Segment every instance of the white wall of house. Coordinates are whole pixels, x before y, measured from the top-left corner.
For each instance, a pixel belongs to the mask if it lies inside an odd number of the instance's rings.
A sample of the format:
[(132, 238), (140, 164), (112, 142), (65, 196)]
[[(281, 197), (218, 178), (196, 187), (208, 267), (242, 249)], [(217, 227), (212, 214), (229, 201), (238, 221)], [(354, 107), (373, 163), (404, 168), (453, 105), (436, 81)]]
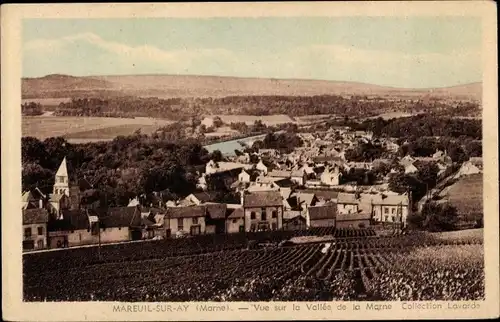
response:
[[(129, 229), (128, 227), (110, 227), (106, 228), (100, 228), (100, 243), (107, 243), (128, 241), (131, 239)], [(99, 234), (93, 235), (91, 230), (83, 229), (71, 231), (68, 235), (68, 242), (69, 246), (73, 246), (89, 244), (95, 244), (99, 243)]]
[(237, 233), (240, 231), (240, 227), (242, 227), (244, 228), (245, 223), (244, 218), (229, 218), (227, 219), (226, 220), (226, 225), (227, 233)]
[(358, 205), (356, 204), (349, 204), (337, 203), (337, 212), (341, 214), (350, 214), (357, 213), (358, 211)]
[(324, 171), (320, 177), (321, 183), (330, 186), (336, 186), (340, 184), (340, 180), (341, 174), (339, 171), (331, 171), (333, 172), (328, 171)]
[[(244, 208), (245, 222), (245, 231), (250, 231), (254, 224), (255, 229), (258, 229), (258, 223), (267, 223), (269, 229), (273, 229), (274, 226), (277, 230), (282, 228), (283, 212), (282, 206), (275, 206), (273, 207), (266, 207)], [(264, 209), (266, 218), (263, 218), (263, 210)], [(273, 212), (275, 212), (275, 215), (273, 219)]]
[(266, 176), (268, 172), (268, 167), (263, 164), (262, 160), (261, 160), (257, 163), (256, 168), (257, 170), (262, 171)]
[(41, 249), (47, 247), (47, 225), (43, 223), (37, 224), (23, 224), (23, 240), (32, 240), (34, 244), (34, 249)]
[(238, 176), (238, 181), (246, 183), (248, 183), (252, 180), (250, 180), (250, 176), (247, 172), (243, 170)]
[(171, 218), (169, 219), (165, 218), (165, 228), (170, 230), (172, 235), (176, 234), (179, 231), (183, 231), (189, 234), (191, 231), (191, 227), (196, 226), (200, 226), (200, 234), (205, 234), (206, 230), (205, 217), (188, 217), (186, 218)]
[(402, 222), (406, 223), (407, 218), (408, 214), (408, 206), (392, 205), (374, 205), (374, 220), (381, 222), (398, 222), (398, 213), (401, 212)]

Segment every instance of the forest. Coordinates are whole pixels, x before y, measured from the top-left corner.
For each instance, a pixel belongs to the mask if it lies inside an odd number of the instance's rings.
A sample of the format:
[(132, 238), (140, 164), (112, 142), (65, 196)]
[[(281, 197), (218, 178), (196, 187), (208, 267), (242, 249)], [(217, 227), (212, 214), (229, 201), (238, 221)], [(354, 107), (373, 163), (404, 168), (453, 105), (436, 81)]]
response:
[(70, 101), (60, 103), (56, 110), (55, 115), (66, 116), (102, 116), (125, 117), (147, 117), (166, 118), (174, 120), (185, 120), (190, 117), (205, 115), (264, 115), (285, 114), (291, 116), (298, 116), (328, 114), (352, 117), (368, 117), (395, 111), (409, 113), (423, 112), (428, 113), (438, 113), (443, 116), (476, 116), (480, 111), (479, 103), (472, 102), (433, 100), (385, 99), (380, 98), (372, 99), (357, 96), (347, 97), (335, 95), (319, 95), (317, 96), (232, 96), (220, 98), (172, 98), (164, 99), (153, 97), (138, 97), (132, 96), (97, 98), (90, 97), (82, 98), (74, 98)]

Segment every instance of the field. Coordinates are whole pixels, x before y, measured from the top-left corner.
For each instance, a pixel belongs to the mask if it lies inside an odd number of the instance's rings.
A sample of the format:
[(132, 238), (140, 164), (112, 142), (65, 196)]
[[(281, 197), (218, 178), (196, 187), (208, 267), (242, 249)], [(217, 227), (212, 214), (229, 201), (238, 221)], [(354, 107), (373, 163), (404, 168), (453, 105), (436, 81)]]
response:
[(247, 78), (183, 75), (140, 75), (75, 77), (66, 75), (50, 75), (39, 78), (22, 78), (22, 92), (23, 98), (48, 98), (92, 96), (99, 97), (103, 95), (120, 96), (127, 95), (134, 96), (168, 98), (173, 97), (213, 97), (259, 95), (309, 96), (314, 95), (362, 95), (392, 97), (419, 97), (426, 95), (444, 98), (461, 98), (482, 100), (482, 83), (476, 83), (444, 88), (430, 89), (416, 89), (394, 88), (362, 83), (319, 80), (281, 79)]
[(244, 122), (248, 125), (252, 125), (255, 121), (260, 120), (264, 124), (270, 126), (278, 124), (287, 123), (296, 123), (290, 116), (286, 115), (265, 115), (261, 116), (249, 115), (219, 115), (222, 121), (227, 124), (240, 122)]
[[(190, 238), (107, 246), (103, 246), (99, 258), (96, 247), (27, 254), (23, 255), (24, 297), (26, 301), (257, 301), (398, 300), (479, 300), (484, 298), (484, 271), (482, 239), (468, 237), (460, 239), (438, 238), (434, 235), (418, 233), (388, 237), (376, 237), (371, 230), (319, 229), (308, 234), (332, 237), (328, 242), (284, 245), (274, 244), (305, 232), (285, 232), (221, 235), (208, 235)], [(265, 242), (265, 247), (249, 247), (260, 242)]]
[(30, 117), (24, 116), (22, 119), (22, 130), (23, 136), (32, 136), (41, 139), (45, 139), (49, 137), (62, 136), (82, 142), (88, 139), (89, 141), (104, 140), (110, 140), (119, 135), (130, 135), (140, 128), (143, 133), (150, 133), (158, 128), (172, 123), (172, 121), (166, 120), (147, 118), (119, 118), (97, 117), (57, 117), (51, 116), (43, 117)]
[(461, 177), (458, 181), (444, 189), (439, 195), (442, 199), (447, 201), (457, 208), (458, 212), (461, 214), (477, 214), (483, 212), (483, 181), (482, 174), (475, 174)]

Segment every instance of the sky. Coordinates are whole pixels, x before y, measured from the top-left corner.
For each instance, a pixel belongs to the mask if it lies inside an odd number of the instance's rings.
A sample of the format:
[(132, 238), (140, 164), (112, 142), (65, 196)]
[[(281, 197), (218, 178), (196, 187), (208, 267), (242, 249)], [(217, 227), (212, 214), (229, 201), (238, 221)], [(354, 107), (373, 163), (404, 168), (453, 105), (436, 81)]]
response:
[(208, 75), (248, 77), (313, 79), (360, 82), (394, 87), (417, 88), (443, 87), (482, 81), (481, 49), (482, 45), (481, 22), (479, 18), (465, 17), (364, 17), (288, 17), (250, 18), (155, 18), (105, 19), (28, 19), (23, 21), (23, 77), (38, 77), (50, 74), (66, 74), (74, 76), (152, 74)]

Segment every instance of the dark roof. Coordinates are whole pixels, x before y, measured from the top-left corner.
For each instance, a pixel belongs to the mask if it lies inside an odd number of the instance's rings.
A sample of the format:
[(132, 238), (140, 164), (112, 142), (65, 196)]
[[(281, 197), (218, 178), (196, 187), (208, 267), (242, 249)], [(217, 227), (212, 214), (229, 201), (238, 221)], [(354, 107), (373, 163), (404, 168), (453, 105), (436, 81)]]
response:
[(212, 191), (208, 192), (203, 192), (193, 193), (193, 196), (197, 198), (199, 200), (204, 203), (207, 202), (211, 202), (215, 201), (216, 197), (217, 197), (218, 193), (217, 191)]
[(339, 193), (338, 191), (329, 190), (313, 189), (304, 189), (300, 190), (297, 190), (297, 192), (304, 193), (314, 193), (316, 197), (326, 200), (336, 199)]
[(301, 222), (305, 223), (307, 219), (300, 215), (298, 215), (292, 218), (287, 219), (283, 219), (283, 223), (286, 224), (292, 223), (295, 222)]
[(371, 214), (365, 213), (360, 213), (358, 214), (337, 214), (336, 219), (337, 222), (342, 221), (350, 221), (363, 220), (367, 220), (371, 219)]
[(24, 209), (23, 212), (23, 225), (36, 224), (43, 223), (47, 223), (49, 219), (49, 215), (47, 210), (43, 208), (34, 208), (32, 209)]
[(182, 218), (203, 217), (205, 214), (205, 208), (202, 206), (188, 206), (186, 207), (172, 207), (167, 209), (167, 213), (166, 213), (169, 218)]
[(49, 230), (79, 230), (88, 229), (90, 226), (89, 220), (87, 214), (84, 210), (62, 210), (63, 220), (57, 220), (53, 222), (49, 225)]
[(289, 198), (288, 197), (287, 201), (290, 206), (292, 210), (301, 210), (301, 206), (300, 208), (298, 201), (297, 196), (293, 196)]
[(141, 226), (141, 215), (140, 210), (136, 207), (117, 207), (115, 208), (109, 208), (107, 212), (99, 217), (102, 227), (126, 227)]
[(93, 189), (93, 185), (85, 178), (83, 178), (78, 181), (78, 185), (80, 190), (83, 191), (91, 189)]
[(244, 195), (244, 207), (257, 207), (282, 206), (283, 204), (282, 197), (280, 193), (276, 191), (260, 191), (256, 192), (248, 193)]
[(225, 204), (206, 204), (204, 206), (206, 210), (207, 215), (212, 219), (225, 219), (226, 217), (226, 213), (227, 205)]
[(244, 218), (244, 212), (242, 208), (233, 209), (235, 210), (227, 217), (230, 219), (235, 219)]
[(276, 182), (274, 183), (280, 187), (285, 188), (289, 188), (295, 185), (295, 183), (289, 178), (285, 178), (285, 179), (274, 181)]
[(309, 214), (311, 220), (330, 219), (335, 219), (336, 217), (337, 209), (336, 205), (330, 205), (326, 206), (312, 206), (308, 208)]

